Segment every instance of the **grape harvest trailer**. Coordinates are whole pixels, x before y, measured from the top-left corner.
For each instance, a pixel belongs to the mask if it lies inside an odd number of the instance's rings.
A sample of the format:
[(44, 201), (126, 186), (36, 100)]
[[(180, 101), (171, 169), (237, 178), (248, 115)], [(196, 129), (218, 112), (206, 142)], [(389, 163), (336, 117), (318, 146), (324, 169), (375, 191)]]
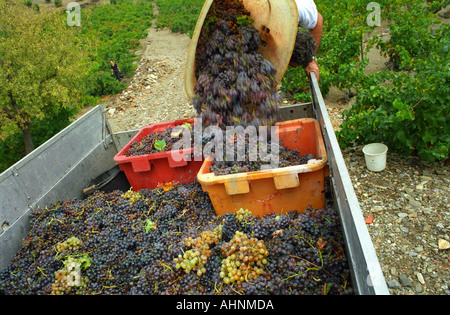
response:
[[(83, 190), (90, 186), (93, 179), (115, 167), (114, 156), (139, 130), (133, 130), (124, 132), (112, 133), (102, 106), (98, 105), (24, 158), (12, 166), (0, 175), (0, 269), (6, 268), (19, 249), (29, 229), (29, 220), (32, 209), (52, 204), (70, 198), (84, 198)], [(338, 210), (345, 239), (347, 256), (351, 270), (352, 282), (355, 293), (361, 295), (385, 295), (389, 293), (380, 265), (364, 220), (340, 149), (333, 130), (317, 81), (312, 73), (311, 88), (312, 102), (308, 103), (281, 107), (279, 114), (282, 121), (308, 117), (315, 118), (319, 121), (328, 156), (329, 175), (327, 179), (327, 201)], [(124, 181), (118, 176), (112, 181)]]

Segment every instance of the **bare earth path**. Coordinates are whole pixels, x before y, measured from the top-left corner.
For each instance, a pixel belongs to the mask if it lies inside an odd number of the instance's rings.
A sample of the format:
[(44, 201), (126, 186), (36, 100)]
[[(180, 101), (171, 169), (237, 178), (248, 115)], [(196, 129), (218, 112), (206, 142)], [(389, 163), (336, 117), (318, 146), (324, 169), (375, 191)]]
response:
[(128, 85), (128, 89), (121, 94), (113, 97), (114, 101), (110, 100), (107, 104), (108, 119), (114, 132), (141, 128), (146, 125), (153, 123), (191, 117), (195, 112), (189, 102), (184, 90), (184, 73), (190, 41), (188, 35), (173, 33), (167, 29), (159, 30), (150, 28), (146, 40), (142, 42), (145, 47), (135, 74)]

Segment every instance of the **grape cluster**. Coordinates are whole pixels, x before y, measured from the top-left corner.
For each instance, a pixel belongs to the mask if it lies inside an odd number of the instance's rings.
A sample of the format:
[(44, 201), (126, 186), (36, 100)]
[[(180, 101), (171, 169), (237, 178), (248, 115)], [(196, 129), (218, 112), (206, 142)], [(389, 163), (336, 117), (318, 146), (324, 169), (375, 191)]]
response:
[(316, 47), (316, 43), (314, 38), (312, 34), (308, 31), (298, 29), (295, 42), (293, 52), (290, 61), (290, 65), (295, 66), (300, 66), (306, 68), (313, 59), (315, 53)]
[(241, 224), (246, 224), (253, 216), (252, 212), (250, 210), (241, 208), (240, 209), (236, 211), (235, 215), (238, 220)]
[(256, 237), (261, 239), (268, 238), (272, 238), (273, 234), (287, 227), (290, 221), (289, 215), (285, 214), (279, 214), (269, 213), (264, 215), (263, 214), (263, 218), (252, 226), (252, 232)]
[(276, 69), (270, 62), (257, 52), (261, 42), (258, 30), (248, 23), (250, 15), (241, 2), (236, 0), (213, 1), (205, 21), (205, 24), (199, 38), (196, 55), (196, 68), (197, 84), (194, 89), (195, 95), (193, 99), (193, 104), (198, 113), (202, 115), (205, 124), (218, 125), (223, 129), (227, 126), (243, 125), (247, 126), (272, 125), (282, 99), (276, 91)]
[(133, 191), (130, 187), (130, 189), (121, 195), (121, 197), (129, 201), (131, 205), (132, 205), (142, 199), (141, 193)]
[(205, 266), (209, 257), (211, 256), (212, 252), (210, 248), (211, 244), (216, 244), (221, 238), (221, 232), (220, 226), (213, 231), (207, 230), (202, 232), (199, 237), (195, 238), (190, 237), (183, 239), (188, 247), (194, 247), (187, 251), (182, 255), (181, 254), (176, 258), (174, 260), (176, 264), (176, 269), (183, 268), (187, 274), (192, 270), (197, 271), (197, 275), (200, 276), (206, 272)]
[[(19, 251), (8, 266), (0, 272), (0, 294), (18, 295), (25, 294), (101, 294), (109, 295), (150, 294), (323, 294), (326, 287), (326, 294), (352, 294), (349, 269), (343, 248), (343, 238), (337, 213), (332, 209), (310, 209), (298, 214), (268, 214), (262, 217), (255, 216), (245, 209), (219, 216), (214, 212), (208, 193), (203, 192), (200, 184), (194, 183), (168, 188), (144, 189), (135, 194), (118, 191), (107, 193), (98, 191), (83, 200), (70, 200), (31, 211), (30, 230)], [(314, 223), (314, 234), (304, 224), (309, 221)]]
[(222, 238), (224, 241), (228, 241), (232, 239), (235, 234), (240, 228), (240, 223), (239, 221), (233, 213), (227, 213), (223, 216), (224, 218), (224, 222), (222, 226)]
[(63, 242), (59, 243), (56, 244), (56, 251), (59, 253), (63, 252), (65, 250), (74, 250), (78, 249), (81, 245), (82, 244), (81, 240), (75, 237), (71, 237), (69, 238)]
[(247, 234), (237, 231), (230, 241), (221, 247), (223, 255), (227, 257), (222, 262), (220, 276), (223, 280), (225, 284), (234, 283), (240, 284), (245, 281), (248, 282), (259, 277), (259, 275), (264, 274), (264, 265), (267, 264), (267, 259), (268, 253), (263, 240), (259, 240), (255, 238), (248, 238)]
[(54, 273), (55, 280), (52, 284), (52, 288), (51, 295), (62, 295), (69, 294), (74, 286), (81, 292), (85, 288), (85, 284), (81, 277), (81, 266), (77, 259), (69, 256), (65, 262), (64, 268), (59, 270)]
[[(125, 155), (128, 157), (156, 153), (160, 152), (171, 151), (175, 143), (181, 140), (183, 136), (182, 129), (185, 125), (181, 125), (179, 130), (174, 131), (174, 128), (169, 127), (165, 130), (161, 132), (152, 132), (145, 136), (139, 141), (132, 141), (129, 148), (125, 151)], [(190, 143), (193, 148), (194, 140), (194, 133), (190, 131), (191, 142)]]
[[(244, 140), (242, 137), (235, 136), (234, 139), (226, 139), (224, 142), (223, 156), (221, 159), (215, 158), (210, 168), (210, 172), (214, 173), (216, 176), (240, 173), (259, 171), (263, 170), (263, 166), (268, 167), (279, 168), (297, 165), (306, 164), (311, 159), (315, 159), (316, 158), (314, 154), (307, 154), (301, 155), (299, 151), (294, 149), (290, 149), (277, 143), (273, 143), (270, 141), (257, 141), (256, 146), (260, 150), (254, 155), (252, 155), (252, 143), (247, 135)], [(239, 146), (242, 146), (241, 150), (245, 153), (242, 157), (238, 155)], [(225, 148), (227, 144), (235, 144), (231, 148), (231, 152)], [(272, 158), (276, 158), (276, 162), (275, 165), (271, 165)], [(272, 146), (275, 146), (276, 151), (272, 152)], [(263, 150), (263, 145), (267, 147)]]

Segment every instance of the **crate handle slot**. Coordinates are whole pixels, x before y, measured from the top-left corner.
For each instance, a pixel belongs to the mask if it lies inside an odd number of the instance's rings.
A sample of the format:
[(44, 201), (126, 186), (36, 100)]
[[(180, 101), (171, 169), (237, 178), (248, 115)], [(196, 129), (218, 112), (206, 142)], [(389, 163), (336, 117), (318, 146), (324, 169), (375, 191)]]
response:
[(281, 189), (294, 188), (299, 186), (300, 185), (298, 173), (293, 173), (295, 174), (288, 174), (284, 175), (274, 176), (274, 182), (276, 189)]
[(151, 167), (150, 161), (146, 159), (141, 159), (131, 162), (133, 170), (136, 172), (143, 172), (150, 171)]
[(178, 167), (186, 166), (188, 162), (187, 159), (186, 155), (182, 153), (177, 153), (171, 152), (167, 157), (169, 165), (171, 168)]
[(249, 182), (246, 180), (241, 180), (237, 181), (235, 180), (231, 180), (229, 181), (224, 183), (225, 189), (227, 194), (230, 195), (244, 194), (249, 193), (250, 189), (249, 188)]

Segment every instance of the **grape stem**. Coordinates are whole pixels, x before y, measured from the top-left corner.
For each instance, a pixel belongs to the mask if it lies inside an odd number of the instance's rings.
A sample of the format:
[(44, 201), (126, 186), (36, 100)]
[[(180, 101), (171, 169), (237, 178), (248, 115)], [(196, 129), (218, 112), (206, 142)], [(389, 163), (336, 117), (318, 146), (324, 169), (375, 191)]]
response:
[(161, 262), (159, 262), (161, 266), (165, 267), (164, 268), (164, 271), (167, 271), (168, 268), (173, 274), (173, 269), (169, 266)]
[(53, 218), (51, 218), (50, 222), (47, 223), (47, 225), (50, 225), (53, 221), (57, 221), (63, 225), (65, 226), (65, 225), (61, 220)]
[(301, 257), (300, 257), (293, 255), (288, 255), (291, 257), (303, 260), (309, 263), (317, 268), (318, 268), (320, 267), (315, 264)]
[(243, 295), (243, 292), (242, 291), (238, 291), (233, 288), (233, 285), (231, 285), (231, 289), (236, 293), (240, 295)]

